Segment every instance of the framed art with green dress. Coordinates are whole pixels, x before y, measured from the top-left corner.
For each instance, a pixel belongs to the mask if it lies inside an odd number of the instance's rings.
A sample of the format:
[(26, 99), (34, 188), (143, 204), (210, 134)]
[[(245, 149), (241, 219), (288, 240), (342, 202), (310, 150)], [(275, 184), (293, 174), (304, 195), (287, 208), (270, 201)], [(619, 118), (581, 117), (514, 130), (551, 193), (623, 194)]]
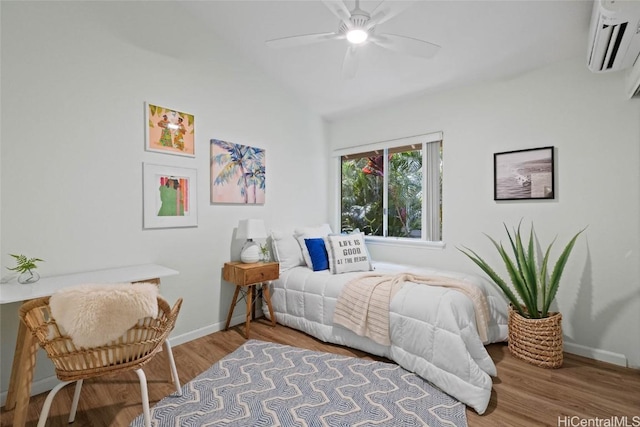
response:
[(196, 169), (167, 166), (143, 163), (143, 225), (144, 229), (182, 227), (197, 227), (196, 177), (197, 173)]
[(195, 135), (194, 131), (195, 121), (194, 115), (149, 103), (145, 103), (145, 130), (146, 150), (151, 151), (184, 156), (195, 157)]

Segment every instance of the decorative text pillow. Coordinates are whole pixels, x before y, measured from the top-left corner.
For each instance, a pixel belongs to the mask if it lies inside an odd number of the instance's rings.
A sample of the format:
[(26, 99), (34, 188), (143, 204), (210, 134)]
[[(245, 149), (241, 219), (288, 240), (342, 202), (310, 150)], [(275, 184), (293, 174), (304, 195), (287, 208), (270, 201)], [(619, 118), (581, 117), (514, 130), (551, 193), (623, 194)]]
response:
[(338, 274), (357, 271), (368, 271), (372, 270), (371, 262), (364, 240), (364, 236), (361, 232), (344, 235), (327, 235), (326, 240), (330, 267), (333, 274)]

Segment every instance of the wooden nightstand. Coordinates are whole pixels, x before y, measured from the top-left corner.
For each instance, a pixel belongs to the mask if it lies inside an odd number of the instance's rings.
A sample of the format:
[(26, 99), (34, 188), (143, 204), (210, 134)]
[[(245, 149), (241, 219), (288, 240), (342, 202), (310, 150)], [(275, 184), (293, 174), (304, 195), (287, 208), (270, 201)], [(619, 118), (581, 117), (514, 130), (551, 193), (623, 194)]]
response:
[[(223, 279), (235, 285), (236, 287), (226, 320), (225, 331), (229, 328), (230, 323), (234, 309), (238, 301), (238, 295), (242, 293), (241, 298), (245, 298), (247, 307), (245, 330), (245, 337), (249, 340), (250, 322), (252, 317), (254, 298), (254, 294), (257, 290), (257, 285), (262, 284), (267, 281), (278, 279), (279, 275), (279, 263), (275, 262), (245, 264), (240, 262), (229, 262), (224, 264), (223, 273)], [(275, 326), (276, 322), (271, 303), (268, 286), (262, 286), (262, 292), (268, 307), (272, 325)]]

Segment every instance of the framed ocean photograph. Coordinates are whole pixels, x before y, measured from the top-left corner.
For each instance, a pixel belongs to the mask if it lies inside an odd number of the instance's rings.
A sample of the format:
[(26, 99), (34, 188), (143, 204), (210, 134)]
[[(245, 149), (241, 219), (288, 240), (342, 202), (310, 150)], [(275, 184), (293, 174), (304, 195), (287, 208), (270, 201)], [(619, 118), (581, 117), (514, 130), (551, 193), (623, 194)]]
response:
[(143, 163), (143, 228), (147, 229), (160, 228), (189, 227), (197, 227), (196, 177), (197, 169), (184, 168)]
[(145, 150), (169, 154), (195, 157), (195, 135), (194, 131), (195, 123), (195, 119), (194, 115), (187, 113), (149, 103), (145, 103)]
[(237, 144), (215, 139), (211, 139), (210, 144), (210, 167), (211, 203), (248, 204), (255, 205), (264, 204), (266, 192), (265, 150), (260, 148)]
[(494, 154), (494, 200), (555, 199), (554, 178), (554, 146), (497, 153)]

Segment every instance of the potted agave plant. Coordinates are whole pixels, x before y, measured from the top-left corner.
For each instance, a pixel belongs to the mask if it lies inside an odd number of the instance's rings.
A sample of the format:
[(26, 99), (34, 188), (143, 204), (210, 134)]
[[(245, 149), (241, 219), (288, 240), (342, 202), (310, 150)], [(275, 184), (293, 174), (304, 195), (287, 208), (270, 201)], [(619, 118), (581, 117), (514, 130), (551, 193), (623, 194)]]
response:
[(500, 289), (510, 303), (508, 325), (509, 332), (508, 341), (508, 348), (514, 356), (535, 365), (547, 368), (559, 368), (563, 362), (563, 340), (561, 324), (562, 314), (557, 312), (550, 312), (550, 306), (555, 298), (566, 263), (578, 237), (584, 230), (579, 231), (564, 248), (551, 272), (548, 267), (550, 251), (556, 239), (548, 246), (540, 263), (536, 260), (534, 243), (537, 239), (532, 224), (527, 245), (524, 245), (519, 225), (511, 233), (505, 224), (513, 256), (512, 258), (502, 244), (488, 236), (503, 260), (510, 279), (510, 284), (499, 276), (489, 264), (474, 251), (466, 247), (458, 249), (468, 257), (483, 270)]

